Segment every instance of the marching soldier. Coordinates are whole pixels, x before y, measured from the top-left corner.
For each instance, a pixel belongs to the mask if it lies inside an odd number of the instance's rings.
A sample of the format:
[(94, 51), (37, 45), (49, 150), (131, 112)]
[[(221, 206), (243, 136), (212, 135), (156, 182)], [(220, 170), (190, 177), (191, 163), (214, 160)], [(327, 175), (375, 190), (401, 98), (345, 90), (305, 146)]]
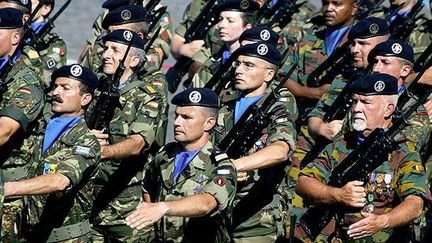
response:
[(26, 209), (22, 215), (22, 219), (18, 228), (23, 232), (19, 234), (29, 242), (47, 242), (82, 241), (91, 241), (89, 218), (93, 200), (93, 180), (100, 157), (100, 146), (96, 138), (88, 128), (83, 117), (86, 110), (93, 98), (93, 94), (98, 82), (97, 76), (87, 69), (75, 64), (70, 66), (64, 66), (53, 72), (52, 109), (55, 115), (50, 119), (45, 130), (45, 135), (37, 140), (31, 166), (27, 179), (14, 182), (5, 182), (5, 197), (26, 196)]
[(192, 88), (177, 94), (171, 102), (176, 106), (176, 117), (174, 121), (174, 135), (176, 142), (167, 144), (155, 157), (144, 179), (145, 197), (147, 202), (140, 205), (127, 219), (128, 226), (139, 229), (156, 224), (156, 239), (162, 242), (166, 241), (181, 242), (189, 241), (194, 242), (229, 242), (228, 224), (231, 220), (232, 202), (234, 198), (236, 185), (236, 169), (226, 154), (218, 150), (210, 141), (211, 132), (216, 125), (219, 106), (218, 96), (209, 89), (199, 88)]
[[(273, 242), (282, 234), (281, 229), (282, 225), (281, 198), (277, 192), (278, 186), (285, 174), (285, 166), (284, 162), (294, 149), (296, 134), (294, 124), (297, 114), (295, 100), (291, 93), (285, 90), (280, 90), (280, 98), (268, 109), (273, 121), (262, 132), (261, 136), (246, 156), (233, 160), (238, 172), (238, 188), (234, 204), (232, 235), (234, 242), (250, 241), (254, 240), (260, 242)], [(227, 91), (220, 96), (223, 105), (219, 115), (218, 126), (215, 131), (215, 141), (220, 142), (223, 138), (244, 115), (246, 110), (252, 106), (262, 107), (264, 101), (271, 91), (269, 87), (272, 85), (282, 57), (275, 47), (261, 42), (240, 47), (237, 51), (239, 55), (236, 62), (234, 91)]]
[(420, 216), (425, 201), (431, 200), (430, 193), (425, 178), (425, 170), (412, 142), (401, 137), (396, 139), (397, 149), (382, 158), (384, 162), (369, 174), (366, 182), (354, 180), (347, 183), (340, 188), (327, 185), (332, 172), (347, 156), (351, 152), (369, 136), (375, 128), (389, 128), (391, 121), (391, 117), (396, 107), (398, 90), (396, 78), (387, 74), (373, 74), (364, 76), (356, 80), (350, 88), (353, 94), (353, 104), (351, 108), (353, 115), (350, 122), (354, 130), (328, 145), (318, 158), (309, 164), (301, 171), (296, 188), (298, 194), (316, 204), (351, 207), (356, 210), (336, 218), (336, 238), (343, 241), (360, 240), (371, 242), (390, 240), (395, 233), (394, 228), (405, 226)]
[[(0, 8), (0, 31), (2, 34), (1, 42), (2, 46), (0, 53), (2, 63), (0, 70), (2, 81), (1, 90), (0, 131), (1, 160), (3, 177), (5, 182), (20, 180), (27, 176), (28, 167), (33, 151), (33, 140), (32, 136), (36, 136), (35, 127), (41, 126), (39, 122), (44, 104), (44, 87), (43, 82), (39, 77), (27, 63), (25, 53), (17, 49), (22, 38), (23, 28), (22, 15), (22, 11), (12, 8)], [(6, 199), (2, 221), (3, 229), (2, 233), (3, 241), (13, 241), (15, 237), (13, 226), (16, 220), (16, 215), (21, 209), (23, 205), (22, 196)]]
[[(162, 97), (155, 87), (147, 81), (139, 78), (135, 72), (136, 68), (144, 61), (145, 56), (143, 39), (138, 35), (128, 30), (116, 30), (104, 36), (103, 41), (105, 45), (105, 50), (103, 54), (103, 72), (109, 78), (113, 77), (120, 64), (120, 60), (124, 59), (125, 70), (119, 81), (119, 97), (117, 105), (113, 107), (114, 113), (112, 120), (108, 121), (109, 125), (106, 130), (93, 130), (101, 145), (102, 159), (99, 172), (96, 177), (96, 199), (93, 209), (93, 241), (102, 242), (109, 240), (118, 241), (137, 241), (147, 233), (133, 230), (126, 225), (126, 218), (139, 204), (143, 202), (141, 182), (143, 179), (144, 165), (147, 161), (148, 151), (154, 143), (157, 127), (160, 118)], [(131, 49), (125, 58), (126, 49), (129, 43), (131, 43)], [(100, 108), (92, 106), (90, 112), (95, 112)]]

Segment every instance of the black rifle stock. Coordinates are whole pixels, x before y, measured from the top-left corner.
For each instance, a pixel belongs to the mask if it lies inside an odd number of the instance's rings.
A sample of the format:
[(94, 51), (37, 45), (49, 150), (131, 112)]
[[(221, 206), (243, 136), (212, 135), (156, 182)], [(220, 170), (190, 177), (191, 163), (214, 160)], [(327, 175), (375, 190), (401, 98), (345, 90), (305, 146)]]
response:
[[(217, 9), (219, 5), (219, 0), (210, 0), (203, 8), (200, 13), (188, 29), (185, 34), (185, 43), (189, 43), (195, 40), (203, 40), (214, 24), (218, 21), (217, 15)], [(166, 73), (166, 79), (168, 84), (168, 88), (171, 93), (174, 93), (178, 86), (181, 82), (184, 76), (193, 62), (193, 60), (184, 56), (180, 56), (177, 60), (173, 67), (169, 69)]]
[(330, 84), (338, 74), (342, 74), (347, 73), (350, 68), (351, 59), (350, 50), (350, 46), (353, 42), (351, 40), (347, 40), (343, 45), (336, 48), (330, 56), (322, 63), (308, 76), (307, 81), (307, 85), (310, 87), (319, 87), (325, 84)]
[(383, 4), (384, 0), (379, 0), (378, 2), (374, 3), (370, 0), (362, 0), (358, 2), (359, 8), (356, 14), (356, 18), (357, 20), (361, 20), (368, 17), (370, 14), (372, 12), (377, 9)]
[(160, 2), (160, 0), (150, 0), (145, 6), (145, 8), (147, 12), (147, 13), (151, 15), (151, 14), (155, 9), (155, 8)]
[(149, 22), (148, 31), (148, 33), (152, 32), (155, 27), (155, 25), (156, 27), (158, 22), (166, 12), (167, 8), (167, 6), (165, 6), (155, 11), (155, 15), (153, 16)]
[[(432, 91), (430, 86), (417, 83), (427, 68), (431, 66), (432, 62), (432, 57), (413, 81), (414, 87), (409, 86), (406, 92), (417, 90), (422, 92), (416, 101), (408, 107), (402, 113), (402, 104), (398, 104), (398, 108), (395, 112), (392, 121), (392, 126), (386, 131), (380, 127), (376, 129), (366, 138), (364, 142), (353, 151), (340, 163), (336, 167), (331, 174), (328, 185), (339, 188), (344, 186), (348, 182), (356, 180), (367, 182), (368, 174), (370, 173), (382, 164), (387, 158), (388, 154), (398, 148), (394, 139), (399, 133), (408, 123), (409, 116), (417, 110), (419, 106), (423, 105)], [(355, 209), (341, 206), (331, 205), (311, 205), (300, 220), (300, 224), (310, 239), (315, 240), (316, 238), (327, 225), (331, 219), (344, 212)]]
[[(225, 151), (229, 157), (235, 159), (247, 155), (252, 146), (259, 138), (263, 129), (271, 122), (269, 112), (272, 105), (276, 102), (280, 95), (279, 92), (288, 78), (292, 75), (297, 65), (293, 65), (289, 71), (277, 86), (266, 98), (260, 108), (255, 105), (250, 106), (233, 127), (219, 143), (218, 146), (221, 150)], [(248, 119), (251, 114), (252, 118)]]
[(282, 29), (288, 24), (292, 21), (292, 17), (295, 13), (299, 12), (299, 8), (304, 5), (307, 1), (304, 1), (298, 4), (297, 5), (297, 0), (287, 0), (285, 1), (277, 1), (279, 2), (277, 3), (282, 2), (278, 9), (276, 10), (270, 19), (267, 25), (267, 26), (271, 27), (275, 25)]
[(98, 97), (92, 113), (87, 121), (89, 129), (105, 130), (112, 119), (114, 114), (114, 110), (119, 100), (120, 95), (118, 88), (120, 80), (126, 68), (124, 64), (126, 58), (129, 52), (132, 45), (133, 35), (124, 54), (124, 56), (120, 62), (118, 67), (112, 77), (108, 77), (104, 80), (102, 82), (99, 96)]

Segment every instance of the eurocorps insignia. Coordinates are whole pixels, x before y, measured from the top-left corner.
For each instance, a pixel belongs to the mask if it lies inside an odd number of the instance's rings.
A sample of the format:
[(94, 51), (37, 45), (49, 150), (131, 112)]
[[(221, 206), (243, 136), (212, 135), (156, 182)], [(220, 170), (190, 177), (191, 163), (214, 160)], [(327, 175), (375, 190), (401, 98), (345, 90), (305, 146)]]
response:
[(72, 66), (71, 65), (70, 71), (73, 76), (76, 77), (80, 76), (82, 74), (82, 70), (81, 66), (80, 66), (76, 64)]
[(382, 81), (378, 81), (374, 84), (374, 88), (376, 92), (382, 92), (380, 91), (384, 90), (385, 86), (385, 83)]
[(133, 33), (131, 31), (127, 30), (126, 29), (123, 33), (123, 36), (125, 40), (129, 42), (130, 41), (131, 41), (133, 37)]
[(123, 10), (121, 13), (121, 18), (126, 21), (130, 19), (132, 14), (131, 13), (129, 10)]
[(25, 5), (29, 4), (28, 3), (28, 0), (21, 0), (21, 3)]
[(375, 34), (378, 33), (379, 29), (379, 26), (376, 24), (374, 23), (369, 26), (369, 30), (371, 34)]
[(268, 51), (268, 48), (266, 44), (260, 44), (259, 46), (258, 44), (257, 50), (258, 54), (262, 56), (266, 55)]
[(270, 39), (270, 32), (267, 30), (262, 30), (260, 33), (260, 38), (264, 41), (266, 41)]
[(198, 91), (194, 91), (189, 94), (189, 98), (190, 102), (195, 103), (197, 103), (201, 101), (201, 95)]
[(240, 3), (240, 8), (243, 10), (245, 10), (249, 8), (249, 1), (247, 0), (242, 0)]
[(403, 48), (399, 43), (394, 43), (391, 47), (392, 50), (394, 54), (398, 54), (402, 52)]

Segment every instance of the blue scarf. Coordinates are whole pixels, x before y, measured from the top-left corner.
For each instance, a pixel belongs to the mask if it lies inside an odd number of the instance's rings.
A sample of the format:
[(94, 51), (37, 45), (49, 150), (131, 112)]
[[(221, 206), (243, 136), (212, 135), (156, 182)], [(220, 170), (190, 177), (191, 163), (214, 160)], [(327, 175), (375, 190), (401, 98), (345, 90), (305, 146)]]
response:
[[(0, 73), (3, 72), (4, 69), (8, 63), (9, 59), (9, 56), (5, 56), (5, 57), (0, 58)], [(16, 63), (21, 56), (22, 54), (21, 50), (18, 50), (16, 55), (13, 61), (13, 63)]]
[(192, 160), (201, 150), (202, 148), (199, 149), (194, 151), (184, 151), (177, 154), (175, 158), (174, 169), (173, 175), (173, 179), (175, 182), (186, 167)]
[(248, 97), (239, 98), (241, 99), (236, 102), (235, 110), (234, 123), (234, 124), (238, 122), (238, 121), (249, 107), (259, 101), (264, 95), (260, 95), (262, 96)]
[(56, 140), (64, 134), (71, 128), (76, 124), (80, 121), (79, 120), (84, 116), (73, 116), (69, 117), (54, 117), (49, 119), (46, 129), (43, 142), (42, 155), (43, 156)]
[(123, 83), (118, 85), (120, 86), (117, 87), (118, 89), (119, 90), (125, 87), (130, 80), (131, 80), (131, 76), (129, 77), (128, 77), (126, 81)]
[(332, 53), (336, 48), (347, 31), (349, 31), (352, 26), (350, 25), (339, 29), (327, 28), (325, 32), (325, 45), (327, 56), (330, 56)]
[(225, 63), (231, 55), (232, 54), (225, 45), (223, 45), (222, 50), (222, 64), (226, 64)]

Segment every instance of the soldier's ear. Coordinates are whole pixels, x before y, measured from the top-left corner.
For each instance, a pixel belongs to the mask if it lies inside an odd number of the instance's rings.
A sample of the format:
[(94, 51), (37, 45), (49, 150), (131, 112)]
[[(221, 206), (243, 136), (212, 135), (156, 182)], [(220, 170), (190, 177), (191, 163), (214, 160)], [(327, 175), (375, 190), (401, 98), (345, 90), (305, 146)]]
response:
[(357, 2), (357, 1), (354, 0), (352, 6), (351, 16), (355, 16), (358, 10), (359, 6), (359, 4)]
[(402, 78), (406, 78), (411, 72), (411, 67), (408, 65), (403, 65), (400, 71), (400, 75)]
[(14, 31), (11, 36), (11, 42), (13, 46), (14, 44), (14, 46), (19, 44), (21, 37), (21, 33), (18, 31)]
[(81, 106), (83, 107), (87, 107), (85, 106), (89, 105), (93, 98), (93, 95), (89, 93), (84, 93), (81, 97)]
[(204, 131), (206, 132), (210, 132), (211, 128), (212, 130), (214, 126), (215, 126), (217, 121), (216, 117), (210, 117), (206, 118), (204, 126)]
[(130, 68), (134, 68), (138, 66), (139, 62), (139, 57), (137, 56), (133, 56), (131, 57)]

